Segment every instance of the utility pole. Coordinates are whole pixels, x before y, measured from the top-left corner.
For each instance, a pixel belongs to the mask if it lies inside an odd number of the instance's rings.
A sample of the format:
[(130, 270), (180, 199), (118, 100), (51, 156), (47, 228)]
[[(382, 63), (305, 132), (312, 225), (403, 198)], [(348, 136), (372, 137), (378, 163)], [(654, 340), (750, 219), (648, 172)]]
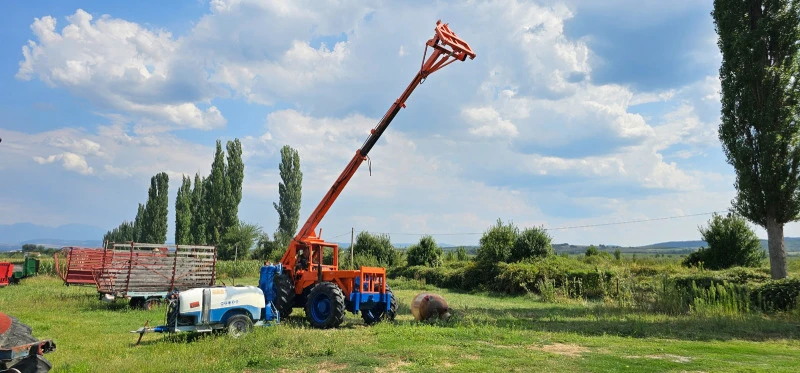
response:
[(354, 242), (353, 243), (354, 237), (354, 227), (351, 227), (351, 234), (350, 253), (350, 257), (351, 269), (355, 269), (354, 266), (353, 252), (353, 248)]

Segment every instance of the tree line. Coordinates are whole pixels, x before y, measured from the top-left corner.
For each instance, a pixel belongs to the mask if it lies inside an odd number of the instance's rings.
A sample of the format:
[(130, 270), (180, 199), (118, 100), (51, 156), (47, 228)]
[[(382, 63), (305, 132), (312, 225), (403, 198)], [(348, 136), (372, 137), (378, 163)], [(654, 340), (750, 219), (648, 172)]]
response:
[[(277, 230), (270, 237), (259, 225), (239, 221), (238, 211), (242, 198), (242, 189), (244, 177), (244, 164), (242, 158), (242, 146), (239, 138), (227, 142), (224, 151), (220, 139), (216, 143), (216, 148), (209, 175), (204, 177), (196, 173), (193, 178), (183, 175), (175, 201), (175, 244), (213, 245), (217, 247), (217, 255), (220, 260), (251, 257), (258, 259), (267, 259), (275, 256), (286, 247), (296, 231), (298, 226), (302, 187), (299, 152), (286, 144), (281, 150), (279, 193), (279, 203), (272, 203), (279, 216)], [(169, 176), (161, 171), (152, 177), (147, 200), (144, 204), (139, 204), (136, 217), (133, 221), (125, 221), (105, 234), (103, 238), (104, 242), (124, 242), (165, 243), (167, 239)]]

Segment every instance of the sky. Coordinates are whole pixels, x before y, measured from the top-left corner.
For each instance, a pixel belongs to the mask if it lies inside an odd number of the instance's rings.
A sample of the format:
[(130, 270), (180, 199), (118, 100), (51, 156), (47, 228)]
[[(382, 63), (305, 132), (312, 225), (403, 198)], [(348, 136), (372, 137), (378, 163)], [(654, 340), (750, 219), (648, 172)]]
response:
[[(641, 245), (662, 241), (699, 239), (698, 227), (706, 224), (712, 211), (726, 211), (735, 195), (733, 168), (727, 163), (717, 136), (720, 105), (718, 72), (720, 59), (708, 0), (433, 1), (299, 1), (211, 0), (115, 2), (88, 1), (28, 1), (8, 4), (0, 19), (0, 225), (27, 222), (50, 226), (79, 223), (110, 229), (135, 217), (138, 204), (146, 201), (150, 177), (162, 170), (170, 175), (169, 243), (174, 238), (174, 197), (182, 175), (209, 174), (216, 141), (242, 140), (245, 174), (239, 218), (274, 233), (277, 223), (279, 149), (285, 144), (299, 150), (304, 178), (300, 226), (374, 127), (417, 72), (427, 42), (439, 18), (473, 48), (477, 58), (453, 64), (431, 75), (412, 95), (370, 154), (372, 173), (364, 163), (320, 225), (323, 239), (347, 242), (351, 230), (390, 233), (393, 242), (414, 242), (424, 233), (444, 244), (477, 244), (481, 234), (499, 219), (524, 227), (544, 226), (555, 243)], [(800, 224), (789, 223), (785, 235), (800, 235)], [(649, 219), (640, 223), (599, 225)]]

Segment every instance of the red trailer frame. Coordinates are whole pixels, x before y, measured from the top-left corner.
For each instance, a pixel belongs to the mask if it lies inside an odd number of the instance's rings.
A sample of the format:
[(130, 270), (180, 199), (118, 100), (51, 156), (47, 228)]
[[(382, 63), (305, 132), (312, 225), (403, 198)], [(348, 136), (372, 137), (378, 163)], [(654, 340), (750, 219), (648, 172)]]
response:
[(61, 253), (64, 257), (63, 261), (59, 260), (59, 253), (54, 253), (54, 265), (59, 276), (63, 280), (66, 285), (96, 285), (94, 274), (95, 270), (103, 267), (107, 260), (106, 250), (102, 248), (63, 247)]
[(8, 262), (0, 262), (0, 287), (4, 287), (9, 285), (10, 281), (13, 276), (13, 271), (14, 267), (12, 263)]

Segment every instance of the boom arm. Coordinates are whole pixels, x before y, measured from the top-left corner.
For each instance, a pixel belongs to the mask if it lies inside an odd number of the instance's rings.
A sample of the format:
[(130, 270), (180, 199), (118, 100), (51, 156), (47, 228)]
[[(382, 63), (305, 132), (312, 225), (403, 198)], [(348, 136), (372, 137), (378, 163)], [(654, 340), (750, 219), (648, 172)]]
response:
[(432, 73), (457, 60), (463, 61), (468, 57), (473, 60), (476, 55), (468, 45), (449, 29), (448, 24), (443, 24), (440, 19), (436, 25), (434, 37), (426, 42), (425, 56), (429, 47), (433, 48), (433, 52), (427, 59), (423, 56), (423, 63), (419, 71), (400, 97), (394, 102), (375, 128), (371, 130), (371, 134), (354, 156), (312, 213), (304, 225), (297, 233), (295, 240), (300, 241), (305, 237), (314, 236), (314, 231), (318, 225), (363, 161), (367, 159), (367, 155), (400, 110), (406, 106), (405, 102), (417, 86)]

